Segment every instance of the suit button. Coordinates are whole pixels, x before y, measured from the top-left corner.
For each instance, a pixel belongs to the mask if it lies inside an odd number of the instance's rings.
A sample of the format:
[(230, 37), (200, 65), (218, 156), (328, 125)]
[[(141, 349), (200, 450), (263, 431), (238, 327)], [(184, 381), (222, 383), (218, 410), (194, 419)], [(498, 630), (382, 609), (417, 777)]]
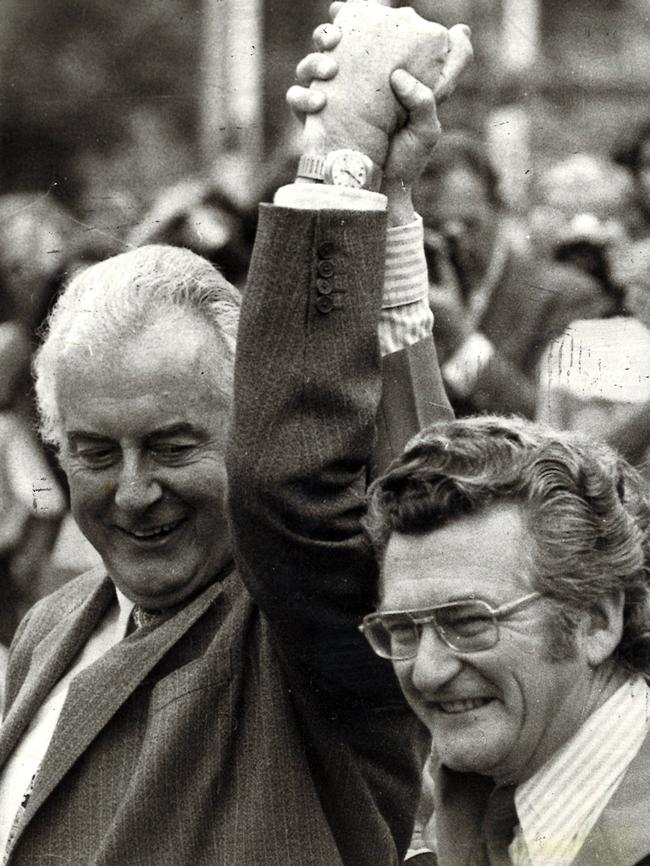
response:
[(319, 311), (324, 314), (329, 313), (333, 310), (334, 306), (333, 302), (331, 298), (326, 296), (319, 296), (316, 301), (316, 306)]
[(319, 256), (323, 259), (329, 259), (333, 257), (335, 253), (335, 246), (333, 242), (329, 241), (324, 241), (319, 244), (317, 252)]
[(316, 287), (319, 294), (324, 295), (329, 295), (333, 290), (333, 284), (324, 279), (316, 279)]
[(333, 262), (329, 260), (324, 260), (319, 262), (318, 267), (318, 273), (323, 277), (327, 278), (331, 277), (335, 273), (335, 268)]

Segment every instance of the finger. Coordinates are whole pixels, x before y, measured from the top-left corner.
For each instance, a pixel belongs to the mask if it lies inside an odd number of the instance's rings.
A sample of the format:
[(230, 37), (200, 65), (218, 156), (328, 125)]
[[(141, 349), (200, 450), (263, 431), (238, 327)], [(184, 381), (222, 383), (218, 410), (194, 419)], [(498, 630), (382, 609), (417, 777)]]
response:
[(323, 109), (326, 103), (326, 96), (323, 92), (296, 85), (294, 85), (288, 89), (286, 96), (287, 102), (299, 119), (303, 119), (305, 115), (314, 114)]
[(471, 41), (471, 30), (467, 25), (459, 24), (450, 28), (448, 32), (449, 46), (449, 51), (441, 70), (439, 79), (434, 89), (434, 95), (438, 104), (448, 98), (454, 91), (461, 75), (473, 58), (473, 49)]
[(390, 75), (390, 82), (396, 97), (408, 115), (407, 128), (420, 140), (425, 147), (431, 146), (436, 141), (440, 131), (436, 107), (436, 101), (432, 91), (404, 69), (397, 69)]
[(296, 76), (299, 84), (308, 87), (314, 79), (323, 80), (327, 80), (335, 76), (338, 70), (338, 65), (332, 54), (311, 53), (301, 60), (296, 68)]
[(339, 43), (342, 36), (342, 30), (338, 25), (334, 24), (325, 23), (318, 26), (313, 32), (312, 39), (314, 46), (318, 51), (332, 51)]

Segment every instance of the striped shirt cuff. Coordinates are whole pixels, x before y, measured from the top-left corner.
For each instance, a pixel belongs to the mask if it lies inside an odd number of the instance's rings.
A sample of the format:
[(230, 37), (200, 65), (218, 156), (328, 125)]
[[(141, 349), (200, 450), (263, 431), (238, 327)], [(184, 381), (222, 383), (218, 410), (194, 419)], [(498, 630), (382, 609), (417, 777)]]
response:
[(428, 301), (428, 272), (424, 255), (422, 218), (416, 215), (415, 220), (407, 225), (388, 228), (387, 235), (385, 275), (382, 309), (378, 329), (381, 354), (386, 355), (400, 350), (430, 336), (433, 326), (433, 318)]

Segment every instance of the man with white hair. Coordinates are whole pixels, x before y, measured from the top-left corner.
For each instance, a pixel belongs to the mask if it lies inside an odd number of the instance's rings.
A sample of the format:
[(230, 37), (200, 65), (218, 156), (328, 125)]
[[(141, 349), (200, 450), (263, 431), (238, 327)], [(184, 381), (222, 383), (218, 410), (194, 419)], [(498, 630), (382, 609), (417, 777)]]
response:
[[(356, 37), (342, 40), (337, 57), (351, 62), (329, 86), (327, 107), (307, 128), (298, 184), (279, 190), (275, 206), (263, 209), (239, 326), (237, 363), (233, 374), (238, 295), (207, 263), (187, 251), (147, 246), (91, 267), (73, 281), (52, 313), (49, 331), (36, 364), (44, 434), (58, 444), (76, 519), (104, 563), (35, 606), (19, 627), (9, 663), (6, 718), (0, 734), (0, 841), (10, 866), (51, 862), (100, 866), (235, 866), (373, 866), (399, 863), (408, 843), (419, 786), (422, 731), (406, 709), (389, 664), (374, 657), (354, 626), (374, 596), (376, 567), (360, 523), (376, 425), (386, 431), (392, 451), (424, 420), (449, 411), (442, 390), (435, 391), (424, 270), (408, 188), (439, 133), (432, 91), (403, 70), (390, 72), (376, 43), (377, 25), (384, 34), (405, 33), (419, 20), (413, 11), (385, 9), (377, 20), (373, 4), (357, 4)], [(451, 88), (470, 52), (467, 32), (427, 24), (429, 54)], [(389, 239), (388, 297), (383, 296), (387, 197), (376, 192), (382, 169), (387, 180)], [(391, 399), (392, 388), (406, 397), (400, 433)], [(413, 368), (412, 379), (432, 391), (419, 403), (417, 389), (402, 376)], [(411, 265), (391, 269), (391, 249)], [(380, 346), (387, 352), (382, 403)], [(371, 123), (354, 123), (359, 111), (370, 112)], [(360, 59), (366, 74), (357, 82)]]

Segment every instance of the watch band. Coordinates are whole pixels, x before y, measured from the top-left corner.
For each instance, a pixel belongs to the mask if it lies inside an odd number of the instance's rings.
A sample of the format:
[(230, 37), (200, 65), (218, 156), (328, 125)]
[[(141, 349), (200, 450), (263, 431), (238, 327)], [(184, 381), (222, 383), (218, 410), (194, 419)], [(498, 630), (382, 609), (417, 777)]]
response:
[(299, 177), (324, 182), (325, 174), (325, 169), (326, 155), (313, 155), (303, 154), (300, 158), (298, 166), (297, 175)]
[(337, 159), (347, 156), (362, 162), (366, 172), (365, 182), (357, 186), (353, 184), (344, 184), (353, 188), (375, 191), (380, 190), (383, 173), (366, 154), (350, 149), (338, 149), (325, 154), (305, 154), (300, 157), (297, 173), (297, 177), (339, 186), (338, 181), (332, 177), (332, 169)]

